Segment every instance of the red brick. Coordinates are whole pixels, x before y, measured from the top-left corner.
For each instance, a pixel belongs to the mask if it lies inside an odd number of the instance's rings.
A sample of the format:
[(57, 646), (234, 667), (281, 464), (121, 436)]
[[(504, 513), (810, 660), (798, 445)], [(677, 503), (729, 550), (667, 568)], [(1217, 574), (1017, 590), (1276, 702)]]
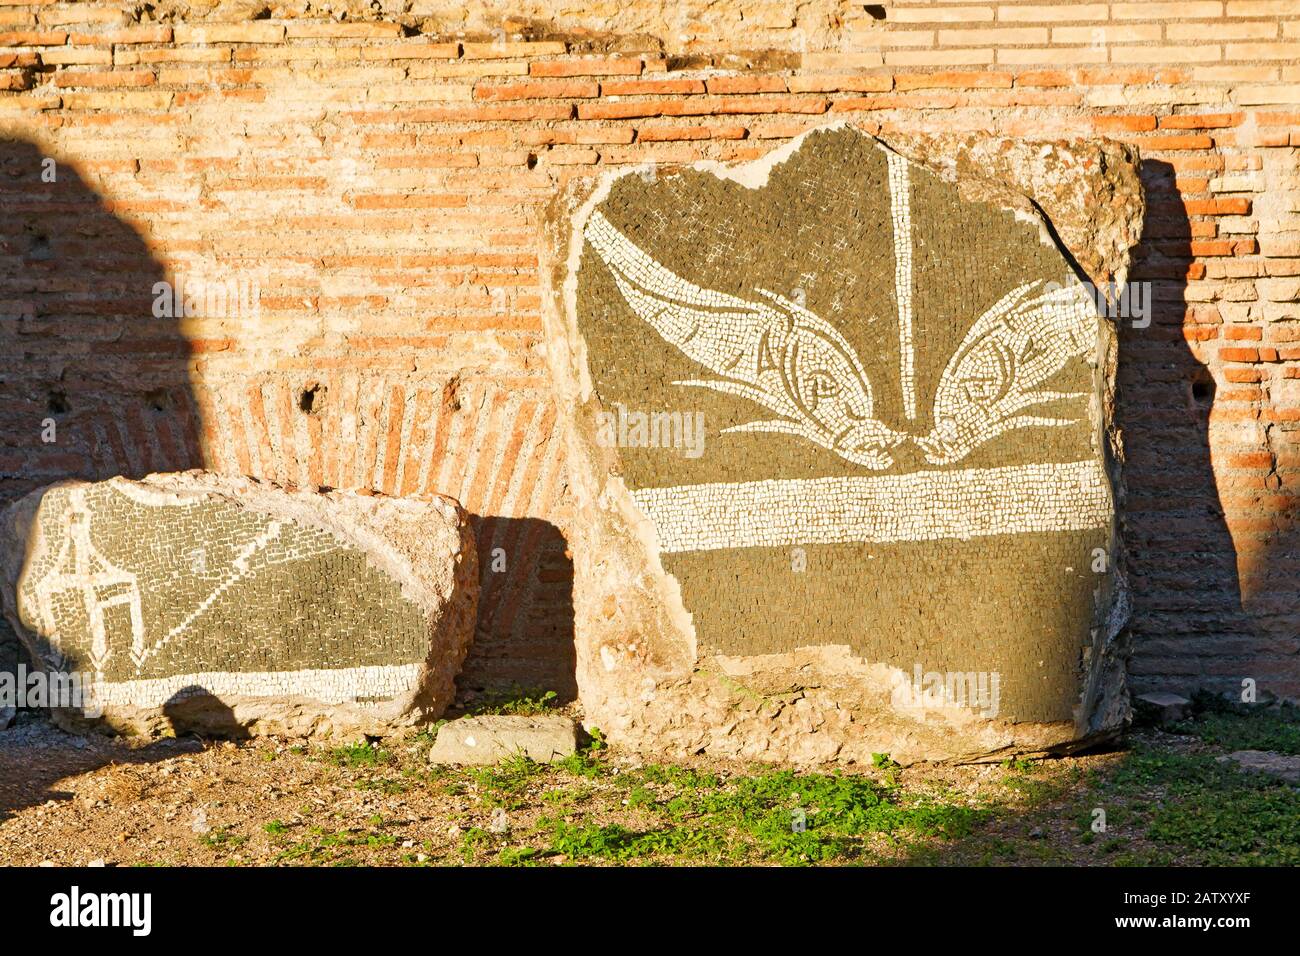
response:
[(1223, 369), (1222, 373), (1226, 381), (1234, 383), (1257, 383), (1263, 381), (1265, 376), (1263, 372), (1255, 368), (1241, 368), (1230, 367)]
[(1237, 341), (1258, 341), (1262, 339), (1263, 330), (1259, 327), (1255, 326), (1229, 326), (1224, 329), (1224, 338), (1228, 340)]
[(643, 142), (657, 142), (714, 139), (736, 140), (743, 139), (746, 135), (746, 127), (738, 125), (727, 126), (654, 126), (637, 128), (637, 140)]
[(459, 208), (467, 205), (467, 197), (463, 195), (435, 194), (358, 194), (351, 197), (351, 204), (358, 209), (410, 209)]
[(818, 114), (826, 112), (830, 102), (825, 98), (788, 95), (758, 95), (730, 97), (704, 98), (683, 101), (683, 115), (708, 113), (722, 115), (782, 113)]
[(55, 80), (56, 85), (62, 88), (89, 87), (102, 88), (143, 87), (155, 85), (155, 74), (148, 71), (129, 72), (125, 71), (111, 72), (84, 72), (64, 71), (56, 75)]
[(1157, 125), (1156, 117), (1147, 115), (1102, 115), (1090, 117), (1089, 121), (1093, 129), (1099, 132), (1134, 132), (1154, 130)]
[(474, 99), (488, 101), (500, 101), (534, 99), (593, 98), (600, 96), (600, 85), (594, 81), (572, 80), (540, 80), (535, 80), (507, 83), (491, 83), (479, 82), (474, 89)]
[(1267, 451), (1231, 454), (1227, 456), (1228, 465), (1235, 468), (1270, 469), (1274, 466), (1273, 456)]
[(1138, 142), (1144, 151), (1209, 150), (1214, 145), (1211, 137), (1203, 135), (1165, 135), (1144, 138)]
[(0, 33), (0, 46), (61, 46), (67, 41), (68, 33), (60, 31), (22, 31), (20, 32)]
[(530, 75), (541, 77), (603, 76), (634, 75), (641, 74), (644, 64), (643, 60), (632, 58), (591, 59), (582, 58), (580, 59), (545, 61), (532, 61), (529, 65)]
[(1244, 120), (1244, 113), (1216, 113), (1214, 114), (1178, 114), (1162, 116), (1159, 122), (1161, 128), (1170, 129), (1208, 129), (1229, 127), (1238, 125)]
[(736, 94), (781, 93), (788, 92), (785, 77), (775, 76), (733, 76), (709, 78), (706, 82), (706, 91), (711, 94)]
[(1211, 200), (1189, 200), (1183, 204), (1187, 215), (1248, 215), (1251, 208), (1251, 200), (1244, 198), (1228, 198)]
[(886, 73), (836, 75), (832, 74), (819, 74), (788, 77), (787, 82), (788, 91), (792, 93), (865, 92), (887, 92), (893, 89), (893, 75)]
[(1230, 241), (1218, 240), (1211, 240), (1207, 241), (1194, 241), (1190, 243), (1191, 254), (1200, 257), (1221, 257), (1233, 255), (1233, 245)]
[(901, 91), (919, 89), (1009, 89), (1013, 85), (1012, 74), (999, 72), (951, 72), (896, 74), (894, 80), (895, 88)]
[(663, 115), (664, 105), (659, 101), (646, 101), (612, 102), (605, 101), (596, 103), (582, 103), (577, 105), (577, 115), (579, 119), (606, 120), (652, 117)]
[(636, 79), (634, 80), (603, 80), (600, 85), (601, 94), (608, 96), (641, 95), (678, 95), (703, 94), (706, 90), (704, 82), (697, 79)]
[(1019, 73), (1015, 75), (1015, 84), (1019, 86), (1042, 87), (1066, 87), (1073, 86), (1077, 81), (1077, 75), (1071, 72), (1060, 70), (1039, 70)]

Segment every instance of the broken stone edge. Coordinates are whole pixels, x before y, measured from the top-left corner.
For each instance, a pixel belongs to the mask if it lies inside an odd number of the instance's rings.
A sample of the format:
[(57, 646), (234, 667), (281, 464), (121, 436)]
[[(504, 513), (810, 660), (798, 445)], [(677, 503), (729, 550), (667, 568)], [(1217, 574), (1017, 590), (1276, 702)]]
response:
[(675, 579), (662, 567), (654, 527), (636, 505), (620, 476), (618, 451), (593, 442), (599, 407), (576, 314), (577, 265), (584, 223), (618, 178), (696, 170), (756, 187), (811, 134), (848, 127), (956, 185), (963, 201), (992, 203), (1038, 225), (1040, 241), (1057, 248), (1081, 279), (1102, 289), (1127, 282), (1131, 251), (1139, 242), (1146, 208), (1137, 148), (1108, 140), (1023, 141), (977, 135), (889, 134), (888, 142), (846, 121), (813, 128), (757, 160), (730, 165), (711, 161), (659, 168), (650, 163), (571, 182), (554, 197), (544, 217), (541, 268), (547, 354), (568, 448), (575, 513), (595, 515), (595, 520), (574, 522), (576, 677), (588, 724), (599, 726), (611, 742), (645, 753), (673, 756), (700, 753), (745, 759), (866, 764), (880, 751), (900, 762), (979, 762), (1076, 752), (1119, 737), (1133, 718), (1126, 682), (1131, 601), (1122, 536), (1124, 447), (1114, 416), (1119, 343), (1113, 321), (1099, 321), (1098, 368), (1102, 399), (1092, 410), (1115, 506), (1110, 545), (1110, 593), (1097, 602), (1108, 610), (1104, 620), (1096, 620), (1073, 722), (1024, 723), (978, 718), (962, 708), (951, 708), (937, 721), (922, 722), (895, 712), (890, 703), (895, 688), (907, 678), (896, 668), (854, 657), (846, 647), (810, 647), (779, 655), (699, 658), (692, 622)]
[[(454, 698), (455, 681), (473, 639), (479, 587), (477, 548), (468, 513), (452, 498), (440, 495), (424, 501), (338, 490), (319, 493), (289, 490), (270, 481), (193, 471), (150, 474), (136, 481), (119, 477), (108, 479), (154, 498), (159, 504), (207, 499), (232, 503), (244, 508), (329, 532), (343, 545), (363, 553), (370, 565), (399, 583), (402, 595), (427, 611), (442, 608), (430, 629), (430, 651), (409, 694), (376, 704), (326, 703), (306, 696), (204, 696), (179, 704), (178, 717), (202, 727), (205, 712), (222, 712), (227, 722), (252, 735), (320, 736), (400, 735), (441, 716)], [(48, 672), (52, 669), (47, 640), (27, 629), (19, 618), (15, 588), (24, 563), (31, 528), (43, 496), (51, 490), (100, 484), (71, 478), (37, 488), (0, 510), (0, 600), (6, 617), (30, 657)], [(80, 709), (52, 708), (51, 719), (67, 731), (82, 732), (98, 729), (160, 737), (174, 732), (172, 719), (156, 708), (114, 705), (98, 718), (87, 718)], [(409, 531), (431, 509), (444, 518), (446, 533), (435, 540)]]

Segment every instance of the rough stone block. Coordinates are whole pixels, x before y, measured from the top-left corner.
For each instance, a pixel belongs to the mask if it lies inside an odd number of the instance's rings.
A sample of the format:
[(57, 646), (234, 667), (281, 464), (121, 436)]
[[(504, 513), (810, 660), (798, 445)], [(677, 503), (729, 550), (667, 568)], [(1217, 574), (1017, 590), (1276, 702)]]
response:
[(1140, 235), (1144, 201), (1133, 150), (1113, 143), (1029, 143), (971, 138), (897, 136), (886, 144), (844, 123), (811, 132), (751, 164), (622, 170), (571, 185), (549, 210), (546, 328), (572, 465), (578, 678), (586, 714), (614, 740), (637, 748), (780, 760), (868, 762), (879, 751), (900, 759), (975, 759), (1067, 749), (1116, 733), (1129, 716), (1123, 662), (1128, 599), (1115, 511), (1122, 452), (1112, 420), (1117, 341), (1104, 295), (1127, 277), (1129, 251)]
[(451, 498), (417, 501), (344, 492), (292, 492), (254, 480), (188, 472), (152, 475), (141, 481), (63, 482), (33, 491), (0, 514), (0, 558), (5, 612), (33, 659), (49, 672), (78, 677), (83, 697), (55, 709), (56, 718), (73, 725), (99, 716), (112, 727), (150, 733), (176, 732), (330, 734), (389, 733), (438, 717), (451, 700), (457, 673), (472, 637), (477, 597), (477, 557), (467, 516)]
[(577, 727), (571, 719), (561, 716), (479, 716), (459, 719), (442, 725), (429, 755), (430, 762), (437, 764), (486, 765), (521, 754), (537, 762), (550, 762), (575, 754), (578, 744)]
[(1242, 771), (1257, 773), (1283, 780), (1295, 784), (1300, 784), (1300, 755), (1291, 755), (1268, 751), (1242, 750), (1217, 758), (1221, 762), (1234, 762)]
[(1155, 692), (1139, 695), (1135, 699), (1135, 708), (1141, 716), (1149, 718), (1152, 722), (1161, 726), (1167, 726), (1186, 719), (1190, 715), (1192, 702), (1188, 699), (1172, 693)]

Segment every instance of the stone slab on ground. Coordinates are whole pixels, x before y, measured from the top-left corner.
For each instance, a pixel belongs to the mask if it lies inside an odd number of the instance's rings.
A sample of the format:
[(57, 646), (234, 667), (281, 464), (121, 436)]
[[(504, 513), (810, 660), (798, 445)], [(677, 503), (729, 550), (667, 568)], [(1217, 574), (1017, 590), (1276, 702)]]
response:
[(551, 762), (574, 754), (578, 746), (578, 727), (571, 718), (555, 715), (533, 716), (511, 716), (485, 715), (458, 719), (442, 726), (429, 753), (429, 762), (437, 764), (480, 765), (494, 764), (521, 754), (537, 762)]
[(288, 491), (267, 482), (187, 472), (151, 475), (141, 481), (62, 482), (31, 492), (0, 513), (0, 568), (5, 612), (33, 660), (49, 672), (78, 676), (85, 699), (55, 702), (54, 715), (69, 727), (100, 719), (112, 728), (148, 733), (343, 735), (396, 733), (440, 716), (452, 699), (456, 676), (472, 638), (478, 590), (477, 555), (468, 515), (449, 497), (419, 501), (340, 491)]
[(1177, 723), (1188, 718), (1191, 713), (1192, 701), (1179, 695), (1163, 692), (1153, 692), (1139, 695), (1135, 699), (1135, 709), (1141, 714), (1160, 726), (1166, 726)]
[(544, 323), (571, 465), (577, 677), (585, 715), (617, 743), (644, 751), (784, 761), (869, 763), (876, 752), (900, 760), (973, 760), (1068, 750), (1117, 735), (1131, 716), (1124, 669), (1129, 596), (1116, 511), (1124, 452), (1113, 420), (1118, 337), (1097, 296), (1125, 283), (1145, 204), (1134, 149), (1112, 142), (1030, 142), (974, 136), (921, 137), (892, 131), (887, 142), (841, 122), (808, 133), (752, 162), (618, 170), (570, 184), (547, 213)]
[(1224, 762), (1234, 762), (1243, 771), (1263, 774), (1296, 784), (1300, 784), (1300, 755), (1291, 755), (1268, 751), (1244, 750), (1234, 752), (1217, 759)]

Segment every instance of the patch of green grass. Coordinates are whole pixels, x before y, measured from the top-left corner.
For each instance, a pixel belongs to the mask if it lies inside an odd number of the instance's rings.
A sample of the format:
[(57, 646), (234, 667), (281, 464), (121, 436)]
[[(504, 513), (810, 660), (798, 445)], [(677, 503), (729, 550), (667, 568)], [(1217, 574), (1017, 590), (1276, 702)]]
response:
[(407, 793), (411, 788), (412, 784), (408, 779), (382, 777), (384, 778), (368, 778), (356, 781), (353, 786), (358, 790), (378, 792), (389, 796)]
[(278, 819), (274, 819), (263, 825), (264, 831), (270, 836), (274, 837), (283, 835), (288, 832), (289, 826)]
[(473, 863), (477, 861), (480, 851), (485, 851), (491, 847), (492, 841), (492, 835), (485, 829), (478, 827), (471, 827), (463, 835), (461, 840), (460, 855), (465, 863)]
[(545, 851), (540, 850), (534, 847), (523, 846), (521, 847), (510, 847), (502, 850), (498, 857), (497, 862), (504, 866), (539, 866), (547, 855)]
[(542, 801), (548, 806), (555, 809), (570, 809), (588, 800), (594, 793), (593, 789), (583, 783), (576, 784), (578, 785), (554, 787), (543, 792), (541, 796)]
[(478, 787), (485, 802), (490, 806), (500, 806), (510, 809), (519, 809), (526, 805), (522, 799), (525, 791), (539, 777), (549, 773), (549, 766), (538, 763), (520, 754), (492, 766), (467, 768), (464, 775)]
[(724, 854), (726, 847), (721, 835), (704, 830), (695, 830), (679, 827), (669, 827), (638, 832), (618, 824), (594, 825), (572, 825), (562, 820), (548, 821), (551, 828), (550, 853), (562, 854), (570, 861), (580, 862), (600, 859), (621, 862), (659, 857), (718, 857)]
[(1209, 754), (1175, 754), (1144, 746), (1136, 748), (1130, 758), (1101, 784), (1100, 791), (1111, 799), (1107, 806), (1109, 831), (1124, 826), (1157, 846), (1150, 852), (1133, 851), (1130, 863), (1151, 865), (1167, 859), (1190, 865), (1300, 865), (1300, 792), (1286, 783), (1262, 775), (1242, 772)]
[(1003, 769), (1025, 774), (1033, 773), (1037, 767), (1036, 761), (1022, 757), (1009, 759), (1002, 761), (1001, 766)]
[(1179, 732), (1191, 734), (1210, 744), (1233, 750), (1263, 750), (1300, 755), (1300, 708), (1294, 705), (1238, 704), (1208, 695), (1197, 695), (1196, 700), (1199, 716), (1176, 727)]
[(205, 846), (212, 849), (235, 849), (248, 841), (248, 837), (234, 832), (230, 826), (222, 826), (211, 830), (200, 838), (200, 842)]
[(469, 709), (468, 714), (475, 715), (535, 716), (547, 713), (559, 706), (558, 696), (555, 691), (538, 688), (524, 688), (516, 685), (507, 691), (492, 694)]
[(556, 820), (544, 822), (550, 831), (550, 851), (574, 861), (600, 859), (618, 862), (773, 862), (790, 865), (837, 861), (850, 862), (872, 858), (876, 842), (897, 842), (934, 836), (949, 838), (966, 834), (986, 811), (975, 807), (951, 805), (882, 785), (864, 776), (839, 774), (802, 774), (787, 770), (767, 770), (754, 775), (728, 778), (687, 768), (651, 765), (629, 775), (631, 786), (626, 805), (648, 816), (647, 825), (635, 827), (621, 823), (577, 824)]
[(591, 728), (588, 732), (588, 742), (573, 754), (557, 762), (553, 765), (563, 772), (576, 776), (591, 779), (607, 775), (610, 769), (601, 758), (601, 753), (607, 746), (604, 736), (598, 728)]
[(1028, 806), (1039, 806), (1059, 797), (1066, 788), (1066, 782), (1054, 777), (1037, 777), (1032, 775), (1033, 772), (1013, 771), (1003, 778), (1002, 783), (1009, 789), (1018, 793)]
[(322, 827), (310, 827), (309, 838), (294, 844), (275, 856), (275, 862), (303, 862), (318, 865), (358, 865), (353, 851), (361, 848), (375, 849), (392, 847), (397, 841), (396, 836), (372, 830), (349, 829), (334, 831), (329, 831)]
[(552, 764), (555, 768), (565, 773), (575, 776), (592, 779), (604, 776), (609, 772), (608, 766), (600, 760), (582, 752), (577, 752)]
[(673, 786), (682, 790), (712, 790), (721, 786), (722, 779), (715, 773), (698, 771), (693, 768), (648, 764), (628, 776), (629, 781), (638, 777), (647, 783)]
[(364, 742), (358, 742), (327, 751), (324, 756), (325, 760), (337, 766), (353, 769), (362, 768), (376, 768), (390, 763), (393, 759), (391, 753), (375, 744)]

